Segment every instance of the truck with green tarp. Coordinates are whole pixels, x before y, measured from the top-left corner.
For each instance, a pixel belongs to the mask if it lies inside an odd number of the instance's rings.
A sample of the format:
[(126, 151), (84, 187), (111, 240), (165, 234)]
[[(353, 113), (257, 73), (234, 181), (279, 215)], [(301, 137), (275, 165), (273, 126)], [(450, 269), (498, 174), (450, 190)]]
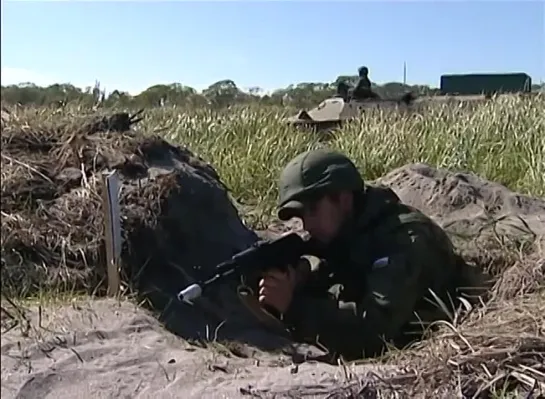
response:
[(450, 74), (441, 76), (440, 85), (440, 91), (442, 95), (489, 95), (505, 93), (513, 93), (530, 92), (532, 84), (531, 77), (525, 73), (510, 73), (508, 74)]

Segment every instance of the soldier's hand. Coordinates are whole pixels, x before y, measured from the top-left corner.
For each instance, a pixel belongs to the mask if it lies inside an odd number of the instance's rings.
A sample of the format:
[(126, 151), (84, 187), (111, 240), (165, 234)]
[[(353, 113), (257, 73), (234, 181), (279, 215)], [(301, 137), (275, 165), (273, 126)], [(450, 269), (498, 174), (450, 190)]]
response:
[(263, 305), (267, 305), (275, 309), (281, 313), (285, 313), (291, 303), (298, 278), (296, 270), (290, 267), (286, 272), (277, 269), (273, 269), (265, 273), (259, 283), (259, 302)]

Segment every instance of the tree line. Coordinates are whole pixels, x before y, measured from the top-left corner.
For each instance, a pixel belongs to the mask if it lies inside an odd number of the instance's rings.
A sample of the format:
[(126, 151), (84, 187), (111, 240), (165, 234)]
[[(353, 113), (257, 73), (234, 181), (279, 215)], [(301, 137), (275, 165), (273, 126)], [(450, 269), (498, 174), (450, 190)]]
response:
[[(215, 83), (200, 92), (191, 87), (177, 83), (153, 85), (135, 96), (123, 91), (113, 90), (107, 94), (97, 82), (94, 87), (79, 88), (69, 84), (55, 84), (45, 87), (38, 86), (32, 83), (2, 86), (1, 99), (4, 104), (12, 104), (46, 106), (56, 105), (61, 106), (68, 103), (77, 102), (83, 105), (117, 106), (130, 108), (135, 107), (143, 108), (167, 106), (177, 106), (187, 108), (195, 108), (206, 107), (221, 108), (232, 105), (243, 104), (256, 104), (286, 106), (301, 108), (311, 107), (336, 93), (337, 85), (341, 80), (354, 85), (358, 76), (339, 76), (333, 83), (301, 83), (277, 90), (271, 93), (263, 94), (261, 89), (257, 87), (242, 91), (232, 80), (222, 80)], [(373, 85), (373, 90), (383, 98), (395, 98), (410, 91), (418, 95), (434, 95), (439, 94), (439, 89), (423, 85), (406, 85), (395, 81), (381, 85)], [(533, 90), (540, 90), (540, 85), (534, 85)]]

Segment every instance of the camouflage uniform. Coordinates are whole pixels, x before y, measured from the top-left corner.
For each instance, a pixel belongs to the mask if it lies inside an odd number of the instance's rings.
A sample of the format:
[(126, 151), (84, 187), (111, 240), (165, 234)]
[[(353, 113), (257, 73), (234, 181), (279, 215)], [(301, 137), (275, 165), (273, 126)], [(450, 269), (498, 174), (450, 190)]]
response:
[(427, 323), (448, 317), (438, 304), (437, 297), (449, 310), (456, 296), (456, 288), (466, 284), (462, 269), (469, 266), (456, 254), (446, 233), (430, 219), (415, 209), (402, 203), (391, 189), (365, 185), (354, 164), (342, 154), (326, 150), (318, 150), (301, 154), (287, 165), (280, 179), (279, 218), (283, 220), (299, 215), (305, 203), (325, 193), (346, 190), (354, 191), (356, 200), (355, 217), (348, 221), (339, 234), (321, 256), (327, 265), (312, 272), (306, 284), (297, 288), (292, 303), (282, 318), (297, 340), (320, 342), (325, 347), (348, 360), (379, 355), (385, 347), (385, 341), (400, 347), (420, 338)]

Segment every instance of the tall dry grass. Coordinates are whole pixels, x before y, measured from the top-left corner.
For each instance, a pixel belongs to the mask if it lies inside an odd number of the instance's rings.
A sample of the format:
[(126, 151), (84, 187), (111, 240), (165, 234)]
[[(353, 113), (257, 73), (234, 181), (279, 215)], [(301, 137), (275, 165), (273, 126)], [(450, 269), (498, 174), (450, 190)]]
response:
[(147, 131), (162, 130), (168, 140), (187, 146), (212, 164), (233, 193), (241, 202), (257, 207), (258, 214), (266, 216), (270, 215), (276, 199), (276, 180), (282, 167), (299, 152), (325, 145), (343, 151), (353, 159), (366, 179), (371, 180), (407, 163), (422, 162), (455, 170), (474, 172), (488, 179), (499, 182), (514, 190), (541, 197), (545, 195), (545, 96), (526, 98), (507, 96), (476, 106), (471, 112), (466, 107), (455, 107), (445, 104), (434, 104), (424, 112), (407, 116), (398, 113), (379, 111), (369, 113), (363, 118), (340, 129), (328, 140), (314, 133), (297, 130), (286, 125), (283, 120), (286, 115), (282, 110), (257, 107), (218, 112), (203, 110), (188, 112), (174, 108), (160, 108), (147, 111), (148, 116), (139, 127)]

